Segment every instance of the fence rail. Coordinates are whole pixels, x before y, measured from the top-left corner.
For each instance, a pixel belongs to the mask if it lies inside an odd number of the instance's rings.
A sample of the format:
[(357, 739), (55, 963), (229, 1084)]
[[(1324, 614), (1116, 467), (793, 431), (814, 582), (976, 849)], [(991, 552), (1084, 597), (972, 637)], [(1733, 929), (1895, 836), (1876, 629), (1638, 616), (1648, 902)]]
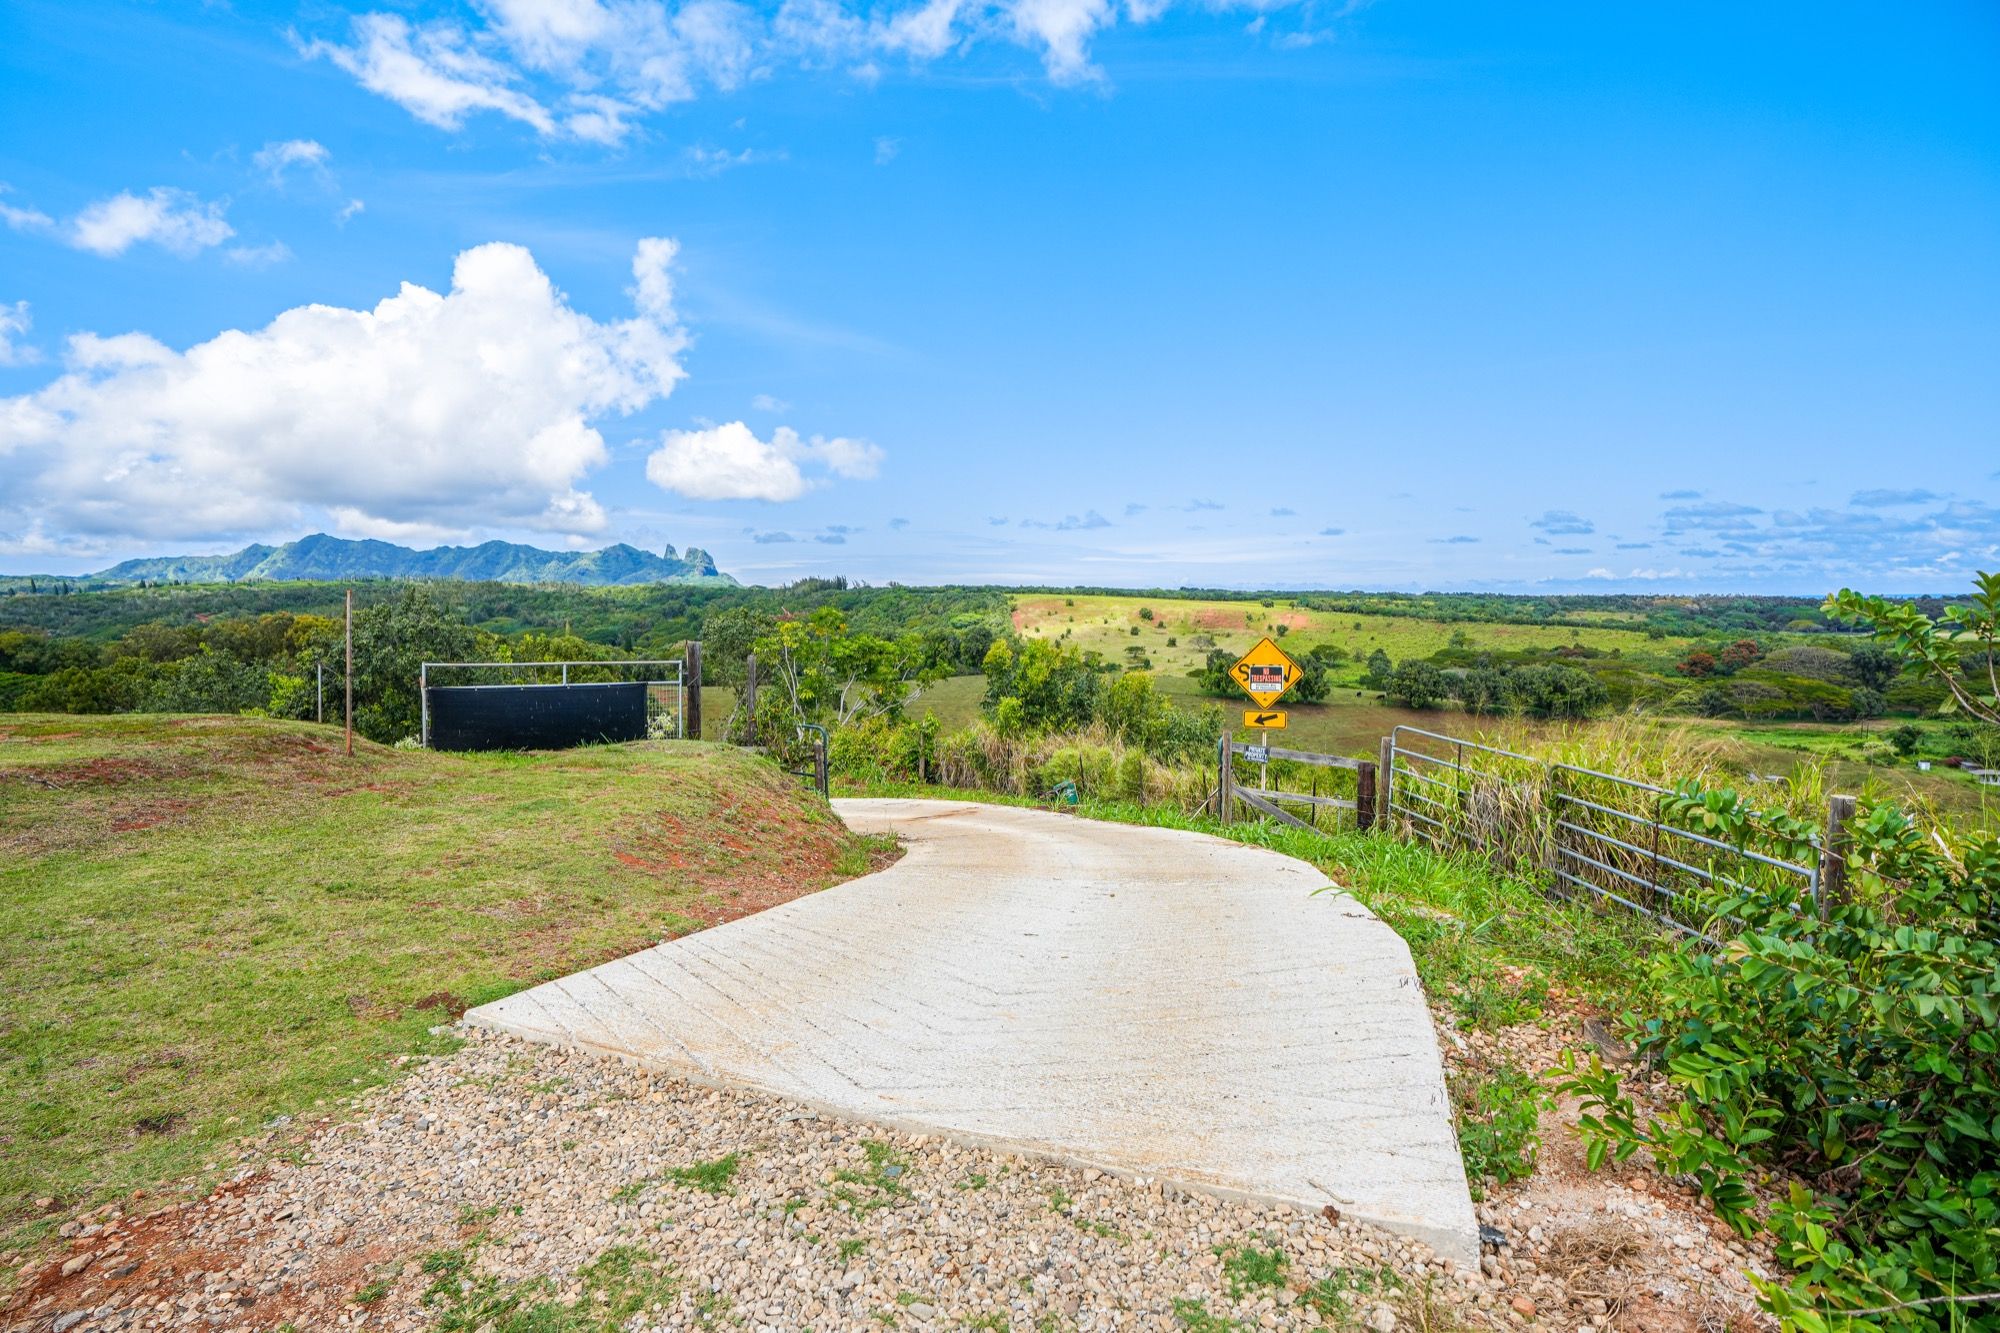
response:
[[(1374, 826), (1376, 815), (1376, 763), (1368, 760), (1240, 742), (1226, 736), (1218, 742), (1218, 781), (1215, 803), (1222, 819), (1228, 823), (1238, 803), (1258, 814), (1295, 828), (1316, 829), (1318, 809), (1354, 811), (1356, 826), (1364, 830)], [(1357, 791), (1352, 799), (1317, 792), (1317, 777), (1310, 792), (1289, 791), (1269, 786), (1269, 763), (1274, 760), (1304, 765), (1308, 767), (1354, 771)], [(1236, 765), (1239, 755), (1260, 768), (1260, 786), (1246, 788), (1236, 781)], [(1281, 808), (1281, 803), (1306, 806), (1312, 823)]]
[(1833, 797), (1826, 837), (1807, 840), (1812, 856), (1805, 861), (1716, 838), (1677, 824), (1665, 817), (1671, 790), (1614, 774), (1539, 758), (1420, 728), (1398, 725), (1382, 745), (1384, 823), (1413, 831), (1438, 847), (1477, 850), (1514, 872), (1542, 876), (1558, 893), (1587, 895), (1622, 906), (1677, 931), (1706, 938), (1700, 901), (1720, 891), (1779, 895), (1824, 909), (1838, 857), (1829, 855), (1853, 806), (1850, 798)]

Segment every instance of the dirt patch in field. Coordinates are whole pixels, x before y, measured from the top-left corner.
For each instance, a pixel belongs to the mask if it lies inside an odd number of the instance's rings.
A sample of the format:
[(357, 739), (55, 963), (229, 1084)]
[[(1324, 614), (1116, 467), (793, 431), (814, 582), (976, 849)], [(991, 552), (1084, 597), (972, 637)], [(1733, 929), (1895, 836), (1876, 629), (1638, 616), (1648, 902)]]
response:
[(1246, 613), (1237, 609), (1205, 608), (1193, 612), (1190, 617), (1191, 624), (1198, 630), (1245, 630), (1250, 624), (1245, 618)]
[(156, 781), (186, 775), (186, 769), (137, 758), (101, 757), (75, 764), (26, 766), (0, 769), (0, 784), (9, 783), (65, 791), (89, 788), (119, 787), (142, 781)]

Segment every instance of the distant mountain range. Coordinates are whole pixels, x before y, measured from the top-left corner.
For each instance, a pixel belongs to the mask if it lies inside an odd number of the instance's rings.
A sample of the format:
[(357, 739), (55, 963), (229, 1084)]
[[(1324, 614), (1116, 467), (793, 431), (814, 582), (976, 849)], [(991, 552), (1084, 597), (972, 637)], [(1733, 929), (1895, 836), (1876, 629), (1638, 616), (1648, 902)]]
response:
[(280, 546), (252, 545), (230, 554), (178, 556), (129, 560), (74, 582), (131, 584), (156, 582), (205, 583), (290, 580), (331, 581), (389, 578), (622, 586), (667, 583), (734, 585), (736, 580), (718, 571), (709, 553), (694, 546), (679, 554), (670, 545), (659, 555), (621, 543), (594, 551), (560, 552), (494, 540), (472, 547), (443, 546), (421, 551), (377, 540), (351, 540), (316, 534)]

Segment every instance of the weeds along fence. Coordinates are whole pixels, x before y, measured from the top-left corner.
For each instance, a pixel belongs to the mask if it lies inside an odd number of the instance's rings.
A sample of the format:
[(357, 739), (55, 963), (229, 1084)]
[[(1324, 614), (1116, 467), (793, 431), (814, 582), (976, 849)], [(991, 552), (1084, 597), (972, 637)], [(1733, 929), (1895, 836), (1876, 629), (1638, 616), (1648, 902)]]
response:
[(1804, 911), (1821, 907), (1842, 888), (1839, 848), (1854, 802), (1845, 796), (1829, 798), (1827, 833), (1799, 837), (1778, 828), (1731, 840), (1689, 825), (1704, 821), (1675, 816), (1686, 801), (1667, 787), (1575, 764), (1525, 755), (1481, 742), (1401, 725), (1381, 744), (1383, 823), (1402, 836), (1419, 837), (1442, 850), (1474, 851), (1509, 873), (1541, 882), (1554, 891), (1622, 906), (1676, 931), (1701, 936), (1718, 900), (1743, 893), (1795, 903)]

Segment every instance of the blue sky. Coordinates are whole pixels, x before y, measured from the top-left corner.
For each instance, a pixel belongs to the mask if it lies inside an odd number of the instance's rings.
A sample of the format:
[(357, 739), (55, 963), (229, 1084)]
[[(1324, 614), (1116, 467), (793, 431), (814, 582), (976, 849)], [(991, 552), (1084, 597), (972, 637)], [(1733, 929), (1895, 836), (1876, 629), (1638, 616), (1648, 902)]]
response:
[(749, 581), (838, 572), (873, 581), (1698, 591), (1953, 590), (2000, 561), (2000, 19), (1992, 5), (1529, 6), (1050, 0), (679, 0), (237, 3), (9, 0), (0, 31), (0, 570), (82, 572), (131, 555), (226, 549), (321, 529), (427, 545), (502, 537), (555, 546), (698, 544)]

